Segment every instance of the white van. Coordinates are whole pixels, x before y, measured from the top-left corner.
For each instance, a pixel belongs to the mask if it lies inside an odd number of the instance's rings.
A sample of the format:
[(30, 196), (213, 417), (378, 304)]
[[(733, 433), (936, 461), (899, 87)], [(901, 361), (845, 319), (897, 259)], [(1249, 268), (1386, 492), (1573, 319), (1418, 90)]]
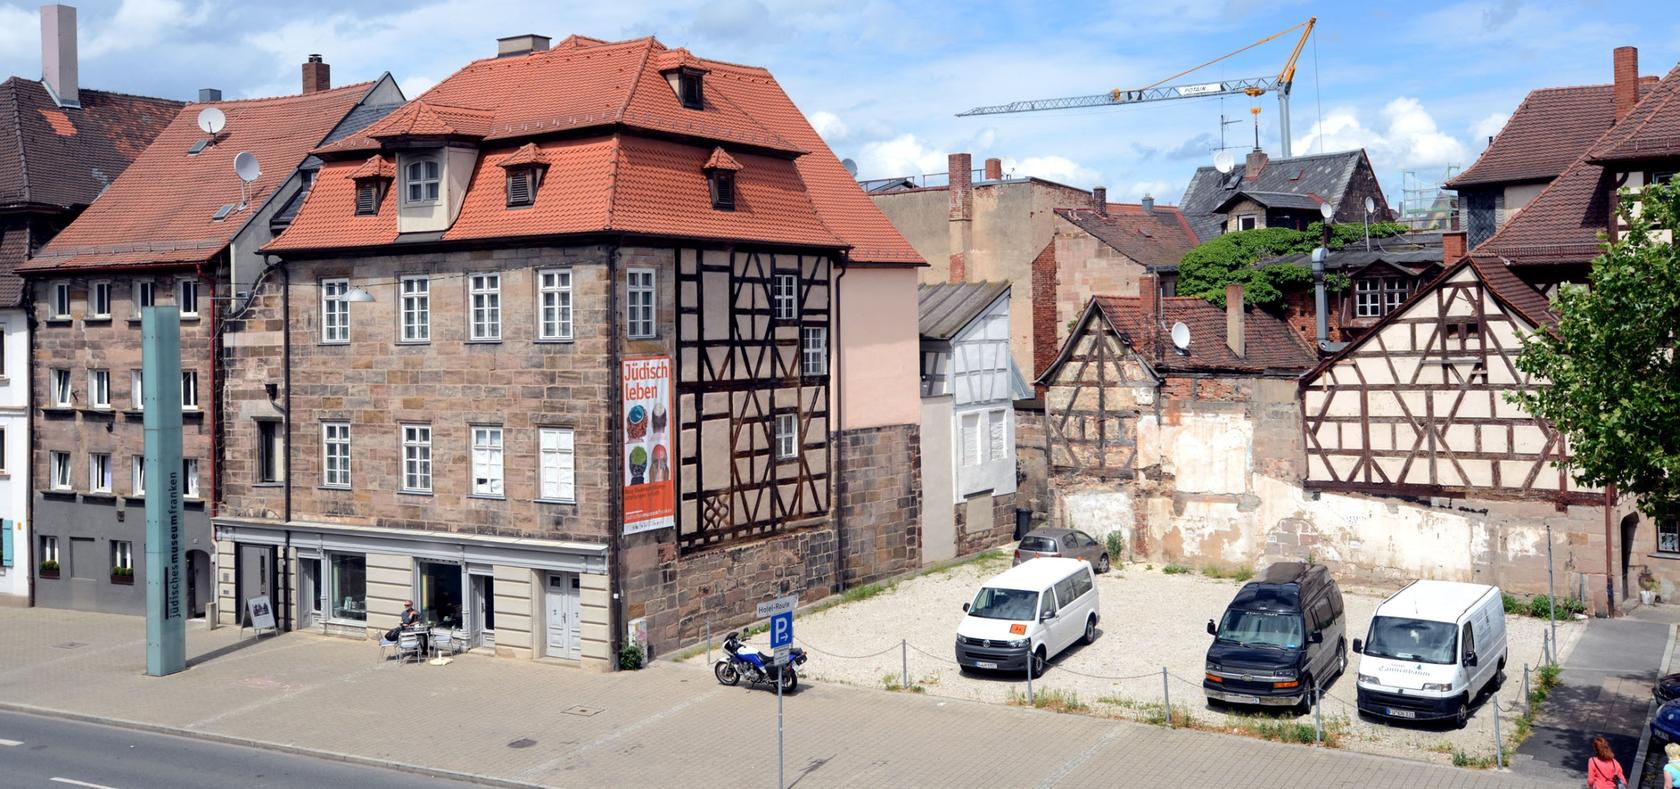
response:
[(1373, 716), (1409, 720), (1450, 720), (1461, 729), (1467, 722), (1471, 703), (1485, 690), (1501, 682), (1508, 652), (1502, 595), (1497, 586), (1418, 579), (1383, 602), (1375, 609), (1366, 640), (1354, 639), (1353, 651), (1362, 655), (1357, 675), (1357, 709)]
[(1030, 656), (1034, 676), (1042, 675), (1047, 661), (1077, 641), (1094, 642), (1099, 618), (1098, 594), (1089, 563), (1077, 558), (1035, 558), (1016, 566), (986, 582), (972, 602), (962, 605), (966, 614), (958, 628), (955, 649), (957, 661), (962, 670), (979, 669), (1024, 672)]

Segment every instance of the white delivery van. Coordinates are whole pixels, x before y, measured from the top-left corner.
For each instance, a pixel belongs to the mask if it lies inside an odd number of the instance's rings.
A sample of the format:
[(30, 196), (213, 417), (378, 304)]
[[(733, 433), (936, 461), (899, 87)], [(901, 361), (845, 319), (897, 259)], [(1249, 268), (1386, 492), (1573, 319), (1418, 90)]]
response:
[(1042, 674), (1047, 661), (1077, 641), (1094, 642), (1099, 618), (1098, 594), (1089, 562), (1077, 558), (1035, 558), (1015, 566), (985, 583), (972, 602), (963, 604), (965, 615), (958, 628), (955, 649), (957, 661), (962, 670), (981, 669), (1024, 673), (1030, 658), (1034, 677)]
[(1507, 653), (1506, 629), (1502, 596), (1497, 586), (1418, 579), (1381, 603), (1375, 611), (1365, 640), (1354, 639), (1353, 650), (1361, 655), (1357, 676), (1357, 702), (1359, 711), (1384, 718), (1418, 721), (1450, 721), (1461, 729), (1468, 720), (1470, 706), (1483, 691), (1502, 682)]

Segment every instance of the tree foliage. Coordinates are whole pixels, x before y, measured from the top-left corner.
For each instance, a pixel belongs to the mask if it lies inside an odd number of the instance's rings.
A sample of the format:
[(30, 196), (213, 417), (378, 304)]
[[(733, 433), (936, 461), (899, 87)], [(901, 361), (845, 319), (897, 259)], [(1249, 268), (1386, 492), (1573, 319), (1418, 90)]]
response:
[[(1180, 261), (1178, 291), (1179, 295), (1203, 297), (1223, 307), (1226, 284), (1243, 284), (1245, 304), (1274, 308), (1280, 307), (1286, 294), (1311, 288), (1312, 274), (1308, 265), (1276, 264), (1260, 268), (1253, 265), (1264, 259), (1294, 254), (1308, 254), (1322, 242), (1322, 223), (1313, 223), (1304, 231), (1282, 228), (1265, 228), (1222, 234), (1190, 250)], [(1330, 248), (1337, 251), (1351, 244), (1363, 244), (1365, 227), (1361, 224), (1332, 224)], [(1407, 231), (1402, 223), (1373, 223), (1370, 228), (1372, 238), (1387, 238)], [(1337, 291), (1347, 286), (1346, 277), (1332, 274), (1327, 280), (1327, 287)]]
[(1561, 320), (1555, 332), (1538, 332), (1526, 337), (1517, 368), (1550, 384), (1535, 390), (1510, 396), (1531, 413), (1551, 423), (1569, 439), (1572, 473), (1579, 483), (1596, 487), (1612, 483), (1622, 492), (1635, 495), (1643, 512), (1654, 517), (1680, 500), (1680, 369), (1675, 360), (1676, 335), (1680, 330), (1680, 256), (1662, 228), (1680, 228), (1680, 188), (1672, 183), (1647, 187), (1635, 202), (1630, 195), (1623, 199), (1620, 214), (1630, 227), (1591, 264), (1591, 288), (1563, 287), (1553, 305)]

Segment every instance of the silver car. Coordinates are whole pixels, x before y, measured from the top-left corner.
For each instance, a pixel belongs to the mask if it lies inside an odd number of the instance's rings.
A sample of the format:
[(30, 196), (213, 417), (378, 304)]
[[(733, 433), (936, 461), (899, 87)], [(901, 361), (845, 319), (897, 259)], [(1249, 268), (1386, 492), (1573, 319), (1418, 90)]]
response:
[(1083, 559), (1092, 565), (1097, 573), (1107, 573), (1110, 567), (1110, 558), (1104, 545), (1082, 531), (1071, 529), (1051, 527), (1043, 527), (1031, 531), (1021, 540), (1014, 553), (1014, 564), (1018, 565), (1033, 558), (1046, 557), (1061, 557)]

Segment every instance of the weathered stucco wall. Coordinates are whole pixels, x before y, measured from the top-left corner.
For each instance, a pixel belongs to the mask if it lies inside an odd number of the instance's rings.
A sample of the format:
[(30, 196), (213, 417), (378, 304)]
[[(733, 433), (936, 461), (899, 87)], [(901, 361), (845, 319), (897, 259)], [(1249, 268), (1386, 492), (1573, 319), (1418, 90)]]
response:
[(917, 269), (855, 268), (846, 272), (840, 280), (837, 370), (830, 371), (843, 395), (841, 430), (852, 430), (884, 426), (920, 424), (919, 368), (919, 332), (917, 322)]

